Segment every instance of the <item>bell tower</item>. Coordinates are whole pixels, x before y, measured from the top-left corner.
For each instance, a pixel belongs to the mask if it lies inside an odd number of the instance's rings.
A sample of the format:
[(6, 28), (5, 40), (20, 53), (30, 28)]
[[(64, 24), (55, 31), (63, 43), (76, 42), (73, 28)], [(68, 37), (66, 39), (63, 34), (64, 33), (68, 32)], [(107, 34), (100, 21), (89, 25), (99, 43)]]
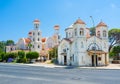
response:
[(74, 36), (77, 37), (85, 37), (86, 35), (86, 25), (84, 21), (82, 21), (79, 17), (77, 21), (76, 19), (76, 22), (74, 24)]
[(96, 27), (96, 36), (100, 38), (106, 40), (104, 39), (108, 39), (108, 29), (107, 25), (103, 22), (101, 21)]
[(40, 21), (37, 19), (36, 18), (33, 22), (34, 26), (34, 29), (36, 30), (40, 29), (39, 28)]
[(59, 25), (55, 25), (54, 28), (55, 31), (54, 34), (55, 45), (58, 45), (60, 40), (60, 37), (59, 32), (60, 26)]

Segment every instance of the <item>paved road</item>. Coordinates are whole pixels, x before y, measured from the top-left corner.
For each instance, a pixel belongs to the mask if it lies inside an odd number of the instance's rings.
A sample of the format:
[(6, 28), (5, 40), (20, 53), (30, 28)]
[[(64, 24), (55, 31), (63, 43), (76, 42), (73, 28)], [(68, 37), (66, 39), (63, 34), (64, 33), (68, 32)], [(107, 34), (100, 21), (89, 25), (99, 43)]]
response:
[(0, 84), (120, 84), (120, 70), (102, 70), (86, 69), (70, 68), (48, 68), (37, 66), (17, 65), (19, 64), (1, 64), (0, 62)]

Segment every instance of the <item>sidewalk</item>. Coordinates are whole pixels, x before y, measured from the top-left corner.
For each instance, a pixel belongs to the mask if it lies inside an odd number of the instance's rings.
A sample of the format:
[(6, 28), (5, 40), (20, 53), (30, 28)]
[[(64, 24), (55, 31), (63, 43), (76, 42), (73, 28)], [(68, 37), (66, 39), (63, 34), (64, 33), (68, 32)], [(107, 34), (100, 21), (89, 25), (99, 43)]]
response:
[(79, 68), (83, 68), (96, 69), (111, 69), (116, 70), (116, 69), (120, 70), (120, 64), (110, 64), (107, 66), (95, 67), (81, 67)]
[[(26, 64), (24, 65), (35, 66), (39, 66), (51, 68), (62, 68), (73, 67), (71, 66), (65, 66), (52, 64), (40, 63), (36, 63), (32, 64)], [(89, 69), (120, 69), (120, 64), (109, 64), (108, 66), (94, 67), (78, 67), (76, 68)]]

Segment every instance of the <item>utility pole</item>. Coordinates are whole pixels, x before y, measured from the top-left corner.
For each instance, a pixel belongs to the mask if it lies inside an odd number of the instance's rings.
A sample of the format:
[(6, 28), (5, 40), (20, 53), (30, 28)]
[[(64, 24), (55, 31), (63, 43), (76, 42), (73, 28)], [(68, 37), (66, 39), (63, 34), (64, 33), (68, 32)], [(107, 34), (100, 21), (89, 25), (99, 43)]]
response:
[[(96, 68), (96, 37), (95, 37), (96, 36), (96, 33), (94, 33), (94, 66)], [(92, 16), (90, 16), (91, 20), (92, 20), (93, 28), (95, 28), (95, 25), (94, 25), (94, 20)], [(96, 31), (95, 31), (96, 32)]]

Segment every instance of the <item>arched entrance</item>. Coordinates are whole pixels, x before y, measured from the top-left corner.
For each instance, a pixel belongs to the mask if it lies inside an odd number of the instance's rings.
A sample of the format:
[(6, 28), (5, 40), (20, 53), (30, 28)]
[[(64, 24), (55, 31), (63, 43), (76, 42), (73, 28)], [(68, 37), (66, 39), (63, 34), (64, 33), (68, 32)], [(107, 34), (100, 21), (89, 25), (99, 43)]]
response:
[(67, 57), (68, 56), (64, 55), (64, 65), (67, 65)]
[(98, 59), (97, 55), (94, 55), (94, 53), (91, 57), (92, 66), (98, 66)]

